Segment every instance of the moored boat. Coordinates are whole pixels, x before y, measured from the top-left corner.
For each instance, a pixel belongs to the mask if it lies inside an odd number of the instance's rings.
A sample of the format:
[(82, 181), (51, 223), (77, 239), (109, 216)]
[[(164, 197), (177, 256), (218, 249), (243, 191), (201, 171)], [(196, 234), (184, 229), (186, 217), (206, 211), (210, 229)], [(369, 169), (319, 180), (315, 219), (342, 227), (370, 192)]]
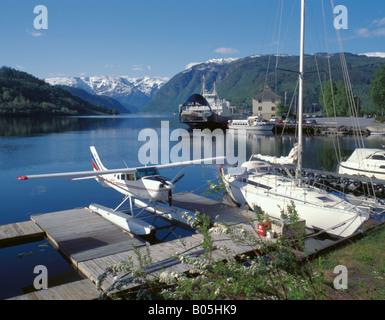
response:
[(207, 91), (205, 88), (205, 83), (203, 77), (202, 94), (192, 94), (184, 103), (179, 106), (179, 121), (188, 125), (190, 129), (201, 129), (206, 128), (213, 129), (217, 128), (226, 129), (229, 121), (233, 118), (232, 112), (233, 108), (230, 106), (230, 102), (223, 99), (219, 99), (218, 95), (217, 95), (215, 83), (212, 92)]
[(263, 120), (261, 116), (250, 116), (246, 119), (238, 120), (239, 119), (234, 120), (230, 120), (228, 125), (229, 129), (241, 129), (257, 131), (272, 131), (275, 125), (276, 124)]
[(351, 175), (362, 176), (379, 180), (385, 180), (385, 150), (369, 148), (357, 148), (346, 161), (341, 161), (338, 170), (340, 174), (346, 174)]
[(230, 169), (226, 175), (222, 170), (222, 178), (224, 182), (228, 193), (234, 202), (240, 205), (247, 205), (252, 209), (258, 208), (263, 211), (271, 217), (277, 219), (281, 219), (282, 210), (286, 210), (288, 205), (294, 204), (296, 210), (300, 219), (305, 221), (307, 227), (316, 230), (321, 230), (335, 236), (345, 237), (350, 235), (357, 231), (364, 222), (368, 220), (370, 216), (370, 212), (348, 202), (344, 198), (317, 188), (310, 186), (299, 186), (293, 178), (287, 177), (275, 172), (273, 168), (269, 163), (262, 161), (255, 161), (251, 159), (238, 168)]

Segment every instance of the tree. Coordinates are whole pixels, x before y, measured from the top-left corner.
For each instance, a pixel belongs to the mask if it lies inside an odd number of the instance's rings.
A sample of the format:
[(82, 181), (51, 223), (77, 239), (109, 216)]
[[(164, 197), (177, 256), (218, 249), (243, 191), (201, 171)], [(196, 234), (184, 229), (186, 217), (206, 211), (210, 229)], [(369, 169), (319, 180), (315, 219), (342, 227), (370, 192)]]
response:
[(321, 94), (320, 92), (319, 102), (322, 107), (323, 107), (322, 111), (325, 116), (329, 116), (329, 117), (334, 115), (334, 97), (336, 96), (337, 92), (337, 88), (334, 82), (330, 80), (329, 81), (325, 83), (322, 87)]
[(333, 81), (330, 80), (323, 85), (323, 89), (320, 95), (319, 100), (320, 104), (323, 106), (323, 114), (327, 116), (345, 116), (349, 114), (349, 107), (348, 102), (345, 85), (343, 81), (338, 81), (336, 85)]
[(276, 108), (276, 112), (277, 116), (282, 116), (288, 113), (289, 109), (289, 106), (285, 105), (281, 102), (277, 104)]
[(370, 88), (370, 98), (374, 106), (375, 105), (378, 109), (378, 111), (381, 110), (381, 116), (384, 116), (383, 107), (384, 107), (385, 99), (385, 65), (382, 65), (376, 72), (375, 79), (371, 81)]
[(349, 108), (346, 90), (345, 86), (343, 81), (338, 81), (336, 85), (337, 90), (337, 94), (335, 98), (336, 110), (337, 115), (342, 116), (347, 116), (349, 113)]

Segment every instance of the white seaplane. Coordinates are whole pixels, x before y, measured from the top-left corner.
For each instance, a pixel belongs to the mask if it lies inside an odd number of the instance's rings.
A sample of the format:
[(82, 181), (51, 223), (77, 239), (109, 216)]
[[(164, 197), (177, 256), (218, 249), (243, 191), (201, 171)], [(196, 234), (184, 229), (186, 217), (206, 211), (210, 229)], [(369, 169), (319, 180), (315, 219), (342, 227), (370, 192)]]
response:
[[(17, 177), (18, 180), (42, 179), (47, 178), (69, 178), (70, 181), (89, 179), (94, 179), (105, 187), (110, 187), (121, 193), (125, 196), (122, 202), (114, 209), (107, 208), (101, 205), (91, 204), (88, 208), (97, 213), (126, 230), (137, 235), (149, 234), (155, 228), (151, 225), (136, 217), (144, 210), (159, 214), (169, 219), (174, 219), (183, 222), (187, 221), (182, 217), (183, 213), (190, 215), (194, 213), (178, 208), (172, 207), (172, 193), (176, 184), (186, 173), (180, 174), (188, 165), (197, 164), (209, 164), (215, 161), (223, 160), (226, 157), (215, 157), (160, 165), (117, 169), (106, 169), (102, 163), (94, 146), (91, 147), (93, 171), (84, 171), (31, 175), (25, 175)], [(159, 174), (159, 169), (173, 168), (171, 167), (182, 167), (182, 169), (176, 174), (174, 178), (170, 179)], [(130, 211), (130, 216), (117, 210), (129, 199)], [(133, 205), (143, 210), (134, 215)], [(161, 203), (168, 203), (168, 207)], [(147, 203), (141, 200), (148, 200)]]

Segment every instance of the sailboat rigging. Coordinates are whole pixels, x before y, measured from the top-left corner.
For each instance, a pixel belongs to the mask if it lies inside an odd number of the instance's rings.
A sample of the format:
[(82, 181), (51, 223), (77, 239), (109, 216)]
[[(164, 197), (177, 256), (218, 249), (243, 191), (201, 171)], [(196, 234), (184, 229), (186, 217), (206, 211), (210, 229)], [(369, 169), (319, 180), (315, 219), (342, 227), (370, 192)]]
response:
[[(259, 208), (271, 217), (277, 219), (281, 219), (281, 211), (293, 203), (300, 219), (305, 220), (307, 227), (317, 230), (322, 230), (334, 236), (346, 237), (355, 233), (369, 218), (376, 208), (376, 202), (369, 206), (359, 201), (352, 203), (345, 196), (336, 194), (302, 183), (302, 166), (303, 146), (302, 142), (303, 98), (304, 64), (305, 7), (305, 0), (301, 0), (301, 29), (298, 103), (298, 141), (287, 160), (292, 161), (297, 158), (295, 177), (286, 177), (275, 171), (271, 164), (262, 160), (260, 155), (254, 155), (238, 168), (229, 168), (227, 175), (221, 168), (222, 178), (228, 193), (234, 202), (240, 205), (247, 204), (250, 209)], [(297, 157), (292, 156), (296, 150)]]

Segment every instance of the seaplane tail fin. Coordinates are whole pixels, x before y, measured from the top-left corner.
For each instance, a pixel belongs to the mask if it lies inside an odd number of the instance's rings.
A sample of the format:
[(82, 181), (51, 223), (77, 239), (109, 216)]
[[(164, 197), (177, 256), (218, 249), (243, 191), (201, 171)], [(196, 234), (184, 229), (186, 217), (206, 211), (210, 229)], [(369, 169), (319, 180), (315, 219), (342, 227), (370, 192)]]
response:
[(90, 149), (93, 157), (92, 158), (93, 167), (94, 171), (103, 171), (107, 170), (103, 165), (100, 159), (95, 147), (94, 146), (90, 146)]

